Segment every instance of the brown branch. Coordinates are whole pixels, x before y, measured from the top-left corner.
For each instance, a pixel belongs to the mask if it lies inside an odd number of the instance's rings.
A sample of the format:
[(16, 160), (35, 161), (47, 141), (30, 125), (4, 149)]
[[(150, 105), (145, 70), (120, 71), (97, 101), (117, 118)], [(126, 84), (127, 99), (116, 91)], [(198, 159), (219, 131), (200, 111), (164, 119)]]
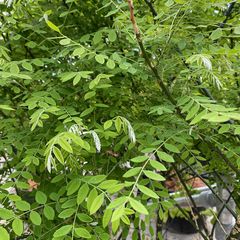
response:
[(135, 35), (136, 35), (137, 39), (141, 41), (141, 37), (140, 32), (135, 19), (134, 12), (134, 7), (133, 2), (132, 0), (128, 0), (128, 3), (130, 11), (130, 19), (132, 23)]
[[(160, 76), (156, 67), (151, 61), (147, 54), (142, 41), (140, 32), (135, 19), (133, 2), (132, 0), (128, 0), (128, 3), (130, 11), (130, 19), (132, 23), (135, 35), (144, 58), (147, 64), (152, 71), (156, 78), (158, 84), (164, 93), (173, 105), (176, 105), (176, 101), (172, 96), (169, 90), (165, 84)], [(180, 111), (177, 112), (181, 115)]]

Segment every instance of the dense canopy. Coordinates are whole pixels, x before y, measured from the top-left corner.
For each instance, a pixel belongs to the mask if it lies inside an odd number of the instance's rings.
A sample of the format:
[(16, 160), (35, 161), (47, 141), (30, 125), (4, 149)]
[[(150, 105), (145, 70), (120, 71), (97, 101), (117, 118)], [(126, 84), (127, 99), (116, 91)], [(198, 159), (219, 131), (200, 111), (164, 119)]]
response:
[[(14, 239), (98, 239), (111, 239), (121, 228), (123, 239), (127, 236), (130, 222), (136, 223), (132, 239), (140, 239), (138, 225), (140, 214), (146, 215), (141, 227), (157, 214), (159, 224), (165, 223), (169, 215), (188, 215), (188, 211), (172, 210), (175, 200), (170, 197), (166, 181), (176, 174), (183, 196), (191, 194), (192, 190), (187, 181), (188, 177), (208, 175), (206, 184), (232, 185), (233, 191), (232, 196), (236, 202), (238, 212), (239, 200), (240, 150), (239, 146), (240, 126), (239, 54), (240, 48), (239, 2), (222, 0), (201, 1), (175, 0), (136, 1), (110, 0), (95, 1), (89, 0), (37, 0), (9, 0), (0, 2), (0, 154), (3, 164), (1, 171), (0, 202), (5, 208), (0, 208), (0, 217), (3, 221), (0, 231), (1, 240)], [(212, 233), (202, 233), (204, 239), (211, 239)], [(157, 233), (161, 240), (161, 230)]]

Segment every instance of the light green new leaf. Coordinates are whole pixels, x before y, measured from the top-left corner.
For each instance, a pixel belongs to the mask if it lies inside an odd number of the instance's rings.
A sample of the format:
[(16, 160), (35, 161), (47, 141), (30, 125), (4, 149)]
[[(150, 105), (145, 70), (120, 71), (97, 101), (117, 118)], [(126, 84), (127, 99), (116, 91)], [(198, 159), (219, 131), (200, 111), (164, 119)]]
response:
[(108, 129), (112, 126), (113, 122), (112, 120), (107, 120), (104, 124), (104, 130)]
[(103, 218), (102, 219), (102, 223), (104, 229), (108, 224), (110, 221), (112, 214), (112, 209), (106, 209), (104, 212)]
[(24, 228), (23, 223), (24, 222), (20, 219), (17, 218), (13, 220), (12, 224), (12, 228), (14, 232), (17, 236), (21, 236), (23, 232)]
[(114, 186), (110, 186), (112, 187), (107, 188), (107, 191), (109, 194), (113, 194), (120, 191), (121, 190), (125, 187), (125, 184), (123, 183), (119, 183), (121, 184), (117, 184)]
[(22, 65), (23, 68), (29, 71), (32, 71), (33, 69), (32, 65), (28, 62), (23, 62)]
[(106, 64), (106, 66), (110, 69), (114, 69), (115, 67), (115, 62), (113, 60), (109, 59)]
[(77, 210), (73, 208), (70, 208), (66, 209), (61, 212), (60, 213), (58, 216), (60, 218), (61, 218), (65, 219), (71, 217), (76, 211)]
[(190, 125), (193, 125), (201, 121), (203, 117), (207, 114), (207, 110), (205, 108), (204, 110), (199, 113), (199, 114), (194, 117), (190, 123)]
[(65, 236), (71, 231), (72, 227), (72, 225), (66, 225), (64, 226), (63, 226), (57, 230), (55, 231), (53, 236), (56, 238), (60, 237)]
[(62, 45), (67, 45), (71, 43), (71, 39), (67, 38), (63, 39), (61, 39), (59, 43)]
[(14, 110), (14, 109), (7, 105), (0, 105), (0, 109), (5, 110), (11, 111)]
[(162, 181), (166, 180), (163, 176), (159, 174), (148, 170), (145, 170), (143, 171), (146, 176), (151, 179), (154, 180), (158, 181)]
[(9, 234), (5, 228), (1, 226), (0, 227), (0, 234), (1, 240), (10, 240), (10, 238)]
[(188, 113), (186, 117), (186, 119), (187, 121), (194, 117), (196, 115), (200, 108), (200, 105), (199, 104), (195, 104)]
[(58, 161), (62, 164), (64, 164), (64, 160), (63, 156), (61, 152), (58, 148), (54, 146), (53, 148), (53, 152)]
[(194, 100), (190, 100), (182, 109), (181, 113), (184, 113), (188, 111), (192, 106), (194, 102)]
[(104, 64), (105, 60), (105, 59), (104, 55), (98, 54), (95, 56), (95, 59), (98, 63), (103, 64)]
[(80, 117), (83, 117), (91, 113), (92, 111), (93, 113), (94, 108), (92, 107), (90, 107), (86, 109), (80, 114)]
[(212, 112), (212, 113), (207, 114), (202, 117), (204, 119), (209, 120), (207, 121), (212, 122), (219, 123), (228, 121), (231, 118), (228, 116), (224, 115), (220, 115), (216, 112)]
[(107, 209), (112, 209), (118, 207), (120, 205), (125, 203), (127, 199), (127, 197), (125, 196), (121, 197), (120, 197), (113, 200), (107, 207)]
[(73, 56), (77, 56), (81, 57), (85, 52), (84, 46), (83, 48), (82, 46), (77, 48), (73, 51)]
[(74, 77), (73, 82), (74, 87), (77, 83), (78, 85), (78, 83), (81, 79), (81, 74), (78, 73), (78, 74)]
[(41, 191), (37, 191), (35, 197), (36, 202), (40, 204), (45, 204), (47, 202), (47, 198), (46, 194)]
[(126, 225), (130, 225), (131, 223), (129, 218), (127, 217), (129, 216), (123, 215), (121, 218), (121, 219)]
[(115, 126), (118, 133), (120, 132), (122, 124), (121, 118), (119, 117), (117, 117), (115, 121)]
[(177, 103), (177, 106), (181, 106), (184, 105), (189, 101), (190, 101), (191, 98), (189, 96), (185, 96), (181, 98), (180, 98)]
[(166, 153), (161, 151), (157, 151), (157, 154), (161, 161), (162, 160), (166, 162), (170, 162), (170, 163), (174, 162), (174, 160), (172, 156)]
[(240, 126), (237, 126), (234, 131), (235, 136), (236, 135), (239, 135), (240, 133)]
[(137, 185), (139, 190), (146, 195), (152, 198), (154, 198), (158, 199), (159, 197), (155, 192), (148, 188), (142, 185), (139, 184)]
[(139, 156), (135, 157), (129, 160), (136, 163), (140, 163), (145, 161), (150, 157), (146, 156)]
[(150, 160), (150, 165), (154, 168), (159, 171), (166, 171), (167, 169), (166, 168), (163, 164), (158, 161), (154, 160)]
[(136, 200), (132, 198), (129, 198), (129, 201), (132, 208), (136, 211), (142, 214), (147, 215), (149, 214), (147, 209), (146, 208), (141, 202)]
[(97, 176), (93, 176), (89, 178), (88, 178), (87, 182), (93, 184), (98, 184), (105, 180), (106, 179), (106, 175), (95, 175)]
[(223, 32), (221, 28), (219, 28), (215, 30), (211, 33), (210, 37), (212, 40), (216, 40), (220, 38), (221, 36), (222, 38)]
[(108, 34), (108, 38), (110, 42), (114, 42), (117, 38), (117, 35), (115, 30), (109, 30)]
[(65, 150), (70, 153), (73, 153), (72, 147), (71, 146), (66, 139), (60, 138), (58, 142), (61, 147)]
[(88, 194), (89, 190), (89, 187), (87, 183), (86, 183), (82, 185), (79, 190), (77, 196), (77, 203), (78, 205), (82, 203), (86, 198)]
[(57, 32), (61, 33), (60, 29), (53, 23), (51, 21), (47, 20), (46, 21), (47, 25), (53, 30)]
[(219, 130), (218, 129), (219, 134), (222, 134), (228, 132), (230, 128), (230, 124), (224, 124), (224, 126), (223, 124)]
[(81, 238), (88, 239), (92, 237), (88, 230), (84, 228), (78, 227), (80, 228), (75, 228), (75, 232), (77, 236)]
[(66, 72), (62, 74), (61, 77), (61, 81), (64, 82), (65, 82), (73, 78), (77, 75), (79, 74), (76, 72)]
[(117, 180), (107, 180), (105, 181), (104, 181), (98, 185), (99, 188), (104, 189), (104, 190), (115, 186), (118, 182)]
[(120, 219), (117, 220), (113, 222), (112, 223), (112, 229), (113, 233), (116, 233), (119, 227), (120, 223)]
[(84, 96), (85, 101), (86, 100), (91, 98), (95, 96), (96, 94), (96, 92), (94, 91), (89, 91), (91, 92), (87, 92)]
[(39, 225), (37, 226), (41, 225), (42, 220), (40, 214), (39, 213), (35, 211), (31, 211), (30, 214), (30, 219), (34, 225)]
[(133, 168), (127, 171), (123, 176), (124, 178), (128, 178), (136, 175), (140, 172), (141, 168), (142, 167), (137, 167)]
[(68, 196), (71, 195), (77, 191), (78, 191), (79, 188), (81, 184), (81, 179), (77, 178), (72, 180), (68, 183), (68, 184), (66, 188), (67, 190), (67, 194)]
[(169, 151), (170, 151), (174, 153), (180, 153), (180, 150), (175, 146), (171, 144), (165, 143), (164, 142), (164, 147)]
[(232, 119), (240, 121), (240, 113), (234, 112), (232, 112), (230, 113), (221, 114), (228, 117), (230, 118), (228, 119)]
[(94, 42), (92, 43), (97, 44), (102, 40), (102, 32), (98, 31), (94, 34), (93, 41)]
[(114, 211), (112, 215), (111, 221), (113, 222), (119, 219), (124, 215), (124, 211), (125, 209), (123, 205), (121, 206), (120, 206), (114, 210)]
[(82, 213), (78, 213), (77, 216), (80, 221), (88, 223), (93, 221), (93, 217), (92, 219), (89, 215)]
[(8, 220), (9, 219), (13, 218), (15, 216), (13, 211), (5, 208), (0, 208), (0, 219)]
[(91, 207), (91, 206), (94, 200), (97, 198), (98, 194), (97, 190), (94, 188), (90, 191), (88, 198), (87, 199), (87, 208), (89, 212)]
[(240, 34), (240, 26), (238, 26), (234, 28), (234, 33), (236, 34)]
[(92, 203), (90, 209), (90, 213), (91, 215), (95, 213), (102, 205), (104, 201), (104, 195), (103, 193), (101, 194), (95, 198), (95, 199)]

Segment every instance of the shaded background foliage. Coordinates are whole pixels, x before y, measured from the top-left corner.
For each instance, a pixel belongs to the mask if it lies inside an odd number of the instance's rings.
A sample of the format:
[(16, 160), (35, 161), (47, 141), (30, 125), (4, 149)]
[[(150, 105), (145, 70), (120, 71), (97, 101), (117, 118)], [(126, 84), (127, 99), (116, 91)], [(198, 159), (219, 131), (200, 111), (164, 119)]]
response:
[[(229, 1), (187, 1), (183, 0), (153, 1), (134, 1), (136, 20), (139, 26), (146, 55), (142, 52), (137, 43), (130, 19), (129, 7), (126, 1), (66, 1), (14, 1), (8, 6), (1, 4), (0, 89), (1, 124), (0, 129), (0, 153), (7, 161), (1, 171), (2, 177), (7, 176), (7, 182), (1, 185), (1, 201), (8, 212), (0, 213), (0, 217), (6, 221), (6, 226), (0, 230), (4, 234), (10, 234), (12, 239), (19, 235), (29, 235), (28, 239), (73, 239), (79, 237), (97, 239), (108, 239), (111, 231), (106, 226), (111, 217), (111, 211), (105, 211), (111, 201), (110, 196), (115, 193), (119, 193), (118, 197), (131, 196), (139, 184), (147, 187), (151, 191), (141, 190), (136, 202), (126, 199), (113, 207), (115, 215), (112, 231), (116, 232), (120, 224), (126, 235), (130, 219), (139, 219), (139, 213), (149, 212), (147, 221), (154, 216), (154, 207), (160, 206), (159, 218), (165, 221), (173, 202), (166, 206), (164, 200), (168, 195), (167, 190), (161, 182), (163, 177), (168, 178), (173, 169), (180, 172), (185, 180), (191, 174), (182, 170), (188, 162), (198, 174), (216, 172), (230, 177), (234, 187), (233, 197), (238, 203), (238, 182), (240, 158), (239, 139), (240, 128), (238, 123), (240, 119), (239, 108), (239, 39), (240, 34), (239, 17), (239, 4), (234, 2), (234, 8), (229, 12)], [(158, 75), (169, 91), (176, 104), (169, 99), (159, 87), (156, 76), (146, 63), (146, 56), (158, 71)], [(158, 153), (158, 159), (167, 169), (149, 164), (150, 159), (142, 156), (150, 152)], [(127, 180), (123, 176), (128, 169), (124, 163), (137, 156), (144, 157), (130, 162), (133, 168)], [(19, 198), (6, 192), (7, 187), (16, 187)], [(29, 231), (23, 233), (22, 222), (28, 223)], [(46, 168), (50, 160), (53, 167), (51, 174)], [(153, 205), (146, 207), (149, 196), (153, 199)], [(98, 206), (94, 200), (97, 196), (102, 204)], [(100, 185), (107, 179), (114, 181), (105, 183), (108, 187)], [(101, 151), (97, 153), (99, 143), (96, 134), (100, 139)], [(135, 143), (131, 126), (133, 127), (137, 139)], [(146, 170), (151, 172), (143, 177), (142, 171)], [(219, 180), (208, 178), (209, 184)], [(152, 175), (155, 170), (160, 170), (158, 176)], [(75, 132), (69, 133), (70, 128), (75, 126)], [(79, 200), (84, 194), (88, 201)], [(102, 212), (107, 212), (103, 221)], [(175, 164), (170, 163), (174, 157)], [(96, 224), (89, 224), (93, 220)], [(167, 156), (164, 160), (163, 153)]]

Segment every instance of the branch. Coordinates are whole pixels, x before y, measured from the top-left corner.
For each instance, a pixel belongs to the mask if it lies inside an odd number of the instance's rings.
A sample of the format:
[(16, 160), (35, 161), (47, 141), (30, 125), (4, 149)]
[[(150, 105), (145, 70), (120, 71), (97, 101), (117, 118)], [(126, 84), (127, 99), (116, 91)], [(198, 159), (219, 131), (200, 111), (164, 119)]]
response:
[(223, 22), (219, 24), (220, 28), (223, 28), (225, 24), (226, 24), (230, 17), (233, 10), (234, 6), (236, 2), (237, 1), (234, 1), (230, 3), (225, 13), (226, 18), (225, 18)]
[[(130, 19), (132, 23), (135, 35), (144, 58), (147, 64), (152, 71), (156, 78), (158, 84), (164, 93), (173, 105), (176, 105), (176, 101), (172, 96), (169, 90), (165, 84), (160, 76), (156, 67), (151, 61), (148, 56), (148, 54), (147, 54), (142, 41), (140, 32), (135, 19), (134, 12), (133, 0), (128, 0), (128, 3), (130, 11)], [(180, 115), (180, 112), (179, 113)]]
[(132, 0), (128, 0), (128, 3), (130, 11), (130, 19), (132, 23), (134, 31), (134, 32), (137, 38), (137, 40), (141, 42), (141, 37), (138, 26), (137, 25), (134, 14), (134, 9), (133, 2)]
[[(197, 208), (197, 206), (193, 198), (192, 197), (191, 193), (188, 188), (184, 180), (181, 175), (182, 174), (179, 174), (178, 170), (175, 164), (173, 164), (173, 167), (180, 181), (180, 182), (184, 188), (184, 189), (192, 204), (193, 208), (195, 211), (198, 217), (200, 223), (206, 235), (207, 233), (208, 235), (208, 231), (204, 223), (204, 221), (202, 216), (199, 212)], [(204, 239), (207, 240), (208, 238), (203, 234), (201, 234)]]
[(182, 159), (178, 156), (180, 160), (181, 159), (184, 162), (193, 173), (194, 174), (201, 179), (206, 186), (210, 189), (212, 193), (216, 198), (218, 200), (222, 203), (224, 207), (228, 209), (230, 213), (234, 216), (235, 219), (237, 219), (237, 215), (236, 214), (219, 196), (208, 182), (199, 174), (194, 170), (192, 166), (188, 164), (188, 162)]
[[(178, 115), (182, 118), (185, 119), (184, 115), (181, 112), (180, 108), (176, 106), (176, 101), (171, 94), (169, 90), (165, 85), (161, 77), (160, 76), (156, 67), (151, 61), (147, 54), (142, 41), (141, 34), (138, 27), (135, 19), (134, 12), (133, 0), (128, 0), (128, 3), (130, 11), (130, 19), (132, 23), (135, 35), (145, 61), (153, 73), (156, 78), (157, 82), (160, 87), (160, 88), (167, 97), (172, 104), (174, 105)], [(216, 152), (220, 155), (224, 162), (239, 176), (240, 176), (240, 172), (224, 155), (221, 151), (221, 150), (214, 146), (213, 146), (215, 151)], [(213, 144), (206, 139), (204, 137), (203, 141), (211, 145), (213, 145)]]
[(158, 15), (158, 14), (153, 5), (153, 4), (151, 0), (144, 0), (149, 7), (151, 12), (154, 18), (155, 17)]
[[(215, 229), (217, 225), (218, 224), (216, 223), (221, 224), (221, 223), (219, 219), (222, 213), (225, 208), (225, 205), (223, 205), (218, 212), (216, 218), (215, 222), (214, 222), (210, 236), (213, 237), (214, 235)], [(226, 201), (226, 205), (229, 201), (230, 203), (230, 201), (232, 197), (232, 193), (234, 192), (231, 192), (227, 200)], [(222, 227), (223, 229), (223, 226)]]
[[(206, 237), (198, 227), (194, 221), (193, 220), (193, 219), (188, 216), (181, 206), (177, 203), (175, 203), (175, 205), (178, 209), (191, 224), (195, 229), (202, 237), (204, 240)], [(170, 196), (170, 200), (171, 198), (174, 202), (175, 200), (174, 198)]]

